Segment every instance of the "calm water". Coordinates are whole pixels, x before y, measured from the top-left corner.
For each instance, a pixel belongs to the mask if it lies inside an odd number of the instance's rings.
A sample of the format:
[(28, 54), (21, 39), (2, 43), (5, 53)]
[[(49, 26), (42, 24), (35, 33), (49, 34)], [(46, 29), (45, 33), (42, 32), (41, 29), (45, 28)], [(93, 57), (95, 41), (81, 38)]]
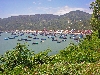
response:
[[(47, 37), (49, 36), (44, 36), (37, 34), (39, 35), (35, 36), (30, 34), (25, 33), (25, 34), (21, 36), (15, 37), (15, 39), (12, 39), (4, 40), (5, 38), (17, 36), (15, 35), (11, 35), (11, 33), (2, 33), (0, 37), (0, 55), (5, 53), (7, 50), (11, 50), (16, 47), (17, 43), (23, 43), (21, 44), (26, 43), (26, 45), (30, 45), (26, 47), (29, 47), (27, 48), (36, 52), (34, 53), (37, 53), (41, 51), (43, 51), (49, 48), (50, 49), (52, 50), (51, 54), (55, 54), (66, 47), (67, 47), (70, 42), (72, 42), (76, 44), (78, 43), (74, 40), (69, 38), (70, 36), (71, 35), (67, 35), (67, 37), (66, 41), (59, 43), (56, 42), (58, 41), (52, 41), (52, 39), (50, 38)], [(26, 38), (32, 40), (30, 41), (18, 41), (16, 40), (20, 39), (22, 38)], [(42, 38), (44, 38), (47, 39), (43, 41), (45, 42), (40, 43), (41, 39)], [(60, 40), (60, 41), (63, 39), (59, 39), (59, 34), (56, 38)], [(38, 42), (38, 44), (34, 44), (32, 45), (33, 42)], [(33, 39), (34, 37), (38, 37), (40, 39)], [(27, 36), (31, 36), (33, 38), (28, 38)], [(19, 35), (18, 33), (17, 35)]]

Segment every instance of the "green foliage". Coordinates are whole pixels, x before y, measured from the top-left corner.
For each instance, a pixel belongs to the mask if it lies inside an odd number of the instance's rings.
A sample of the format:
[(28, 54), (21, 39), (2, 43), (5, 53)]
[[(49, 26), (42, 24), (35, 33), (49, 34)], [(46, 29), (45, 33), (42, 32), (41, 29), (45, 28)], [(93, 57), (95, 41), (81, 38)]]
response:
[(48, 52), (52, 51), (48, 49), (46, 51), (38, 53), (39, 54), (36, 54), (32, 51), (31, 51), (27, 48), (25, 44), (23, 45), (22, 46), (19, 42), (16, 47), (13, 49), (15, 50), (7, 51), (4, 56), (3, 54), (0, 58), (0, 59), (2, 66), (0, 68), (1, 68), (7, 71), (8, 72), (10, 70), (15, 70), (13, 69), (17, 70), (19, 67), (20, 70), (19, 69), (18, 73), (22, 71), (19, 71), (22, 70), (24, 68), (32, 69), (34, 67), (39, 64), (42, 64), (40, 65), (47, 63), (48, 63), (53, 59), (50, 59), (49, 55), (48, 57)]
[[(90, 75), (94, 74), (96, 75), (100, 75), (100, 39), (98, 39), (97, 34), (99, 33), (95, 32), (90, 36), (92, 36), (91, 40), (88, 40), (88, 38), (86, 38), (77, 45), (75, 45), (72, 43), (67, 47), (64, 49), (60, 51), (60, 53), (50, 56), (48, 53), (52, 51), (48, 49), (42, 52), (40, 52), (36, 54), (32, 51), (29, 50), (26, 46), (26, 45), (17, 44), (17, 46), (13, 49), (15, 50), (7, 51), (4, 56), (3, 54), (0, 58), (1, 63), (0, 67), (0, 72), (0, 74), (5, 75), (37, 75), (69, 75)], [(3, 71), (1, 71), (1, 70), (5, 70)]]
[[(93, 47), (91, 43), (91, 45), (85, 42), (85, 46), (83, 43), (78, 46), (74, 45), (72, 45), (65, 49), (63, 52), (63, 50), (59, 53), (61, 54), (63, 58), (65, 58), (66, 61), (70, 63), (80, 63), (85, 62), (92, 63), (100, 60), (100, 53), (99, 53), (95, 50), (93, 50)], [(82, 45), (83, 45), (83, 46), (82, 47)], [(87, 45), (88, 45), (88, 46), (87, 47)], [(99, 45), (99, 47), (100, 47), (100, 46)]]
[[(30, 15), (28, 15), (12, 16), (7, 18), (1, 19), (0, 20), (0, 30), (6, 31), (9, 30), (9, 31), (14, 30), (43, 30), (44, 26), (47, 30), (55, 30), (62, 29), (60, 30), (64, 29), (65, 30), (66, 28), (70, 30), (71, 29), (82, 30), (83, 28), (83, 30), (87, 29), (91, 29), (90, 22), (90, 20), (91, 14), (83, 12), (83, 11), (78, 10), (76, 11), (72, 11), (68, 13), (64, 14), (66, 15), (57, 16), (59, 15), (47, 14), (39, 14), (28, 16)], [(71, 26), (70, 27), (70, 28), (67, 27)]]
[(100, 40), (100, 0), (96, 0), (90, 4), (92, 6), (89, 8), (93, 10), (92, 18), (91, 16), (91, 22), (92, 28), (94, 31), (98, 31), (98, 37)]
[(11, 70), (15, 67), (19, 65), (22, 65), (23, 67), (27, 67), (26, 66), (30, 68), (32, 67), (32, 60), (31, 62), (32, 58), (33, 54), (34, 56), (34, 52), (32, 52), (28, 49), (27, 48), (25, 45), (22, 45), (18, 43), (14, 50), (8, 51), (5, 53), (5, 55), (0, 58), (2, 63), (4, 63), (4, 69), (10, 69)]
[(48, 53), (52, 51), (48, 49), (46, 51), (38, 53), (39, 54), (35, 54), (32, 58), (32, 61), (33, 65), (42, 64), (40, 65), (45, 64), (46, 64), (50, 62), (52, 59), (51, 59), (49, 55), (48, 57)]
[(19, 75), (17, 74), (24, 75), (22, 74), (27, 75), (92, 75), (92, 74), (96, 75), (100, 75), (100, 61), (95, 63), (85, 63), (75, 64), (71, 64), (61, 61), (63, 62), (58, 62), (54, 64), (55, 65), (50, 64), (36, 65), (36, 67), (30, 70), (31, 69), (25, 68), (21, 68), (19, 65), (18, 67), (13, 69), (13, 70), (9, 71), (5, 70), (7, 71), (2, 74), (7, 75)]

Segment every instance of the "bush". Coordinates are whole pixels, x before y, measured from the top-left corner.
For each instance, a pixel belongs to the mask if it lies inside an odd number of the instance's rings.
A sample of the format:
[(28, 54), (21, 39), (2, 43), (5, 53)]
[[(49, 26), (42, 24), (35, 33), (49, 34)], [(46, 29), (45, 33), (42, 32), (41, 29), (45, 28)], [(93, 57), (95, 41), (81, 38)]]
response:
[(30, 51), (26, 46), (26, 45), (17, 44), (17, 46), (13, 49), (15, 50), (7, 51), (4, 56), (3, 54), (0, 58), (1, 63), (0, 68), (1, 71), (0, 74), (9, 75), (19, 75), (17, 74), (24, 75), (22, 74), (27, 75), (90, 75), (94, 74), (96, 75), (100, 75), (100, 51), (99, 53), (100, 45), (100, 41), (94, 33), (89, 41), (87, 38), (79, 43), (78, 45), (75, 45), (72, 43), (67, 47), (64, 49), (60, 51), (60, 53), (50, 56), (47, 54), (52, 51), (48, 49), (44, 51), (37, 54), (34, 53), (34, 51)]

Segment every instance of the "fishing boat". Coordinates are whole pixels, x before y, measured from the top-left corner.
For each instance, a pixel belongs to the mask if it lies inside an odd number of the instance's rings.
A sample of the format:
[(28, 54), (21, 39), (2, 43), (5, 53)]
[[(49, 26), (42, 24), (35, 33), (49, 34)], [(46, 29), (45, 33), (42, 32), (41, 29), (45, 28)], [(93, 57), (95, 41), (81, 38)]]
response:
[(30, 39), (26, 39), (25, 41), (32, 41)]
[(27, 40), (27, 38), (21, 38), (21, 40)]
[(38, 44), (38, 42), (34, 42), (31, 44)]
[(59, 41), (56, 39), (52, 39), (52, 41)]
[(40, 39), (36, 37), (35, 37), (32, 39)]
[(52, 41), (58, 41), (56, 37), (56, 39), (54, 38), (52, 38)]
[(61, 43), (61, 41), (57, 41), (57, 43)]
[(63, 40), (63, 42), (67, 40), (63, 39), (62, 42)]
[(75, 37), (74, 40), (79, 40), (79, 37)]
[(8, 38), (4, 38), (4, 40), (8, 40)]
[(13, 37), (18, 37), (18, 35), (17, 35)]
[(28, 38), (33, 38), (30, 36), (28, 36)]
[(67, 37), (63, 37), (63, 39), (67, 39)]
[(17, 41), (22, 41), (22, 39), (18, 39)]
[(10, 39), (15, 39), (15, 37), (7, 37)]
[(41, 40), (40, 43), (41, 41), (41, 43), (45, 41)]
[(47, 40), (45, 38), (41, 38), (41, 40)]

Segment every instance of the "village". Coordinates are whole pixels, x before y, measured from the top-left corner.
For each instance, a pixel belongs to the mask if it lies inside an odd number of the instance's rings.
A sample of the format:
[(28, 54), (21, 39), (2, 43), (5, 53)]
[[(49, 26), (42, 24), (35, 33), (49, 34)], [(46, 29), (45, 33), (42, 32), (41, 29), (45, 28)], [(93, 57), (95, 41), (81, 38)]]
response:
[(18, 32), (31, 33), (36, 33), (36, 34), (40, 33), (51, 34), (49, 33), (54, 34), (80, 34), (89, 35), (94, 31), (90, 30), (77, 30), (73, 29), (69, 30), (46, 30), (45, 28), (42, 30), (18, 30), (4, 31), (0, 31), (0, 32), (4, 32), (8, 33), (11, 32), (15, 33)]

